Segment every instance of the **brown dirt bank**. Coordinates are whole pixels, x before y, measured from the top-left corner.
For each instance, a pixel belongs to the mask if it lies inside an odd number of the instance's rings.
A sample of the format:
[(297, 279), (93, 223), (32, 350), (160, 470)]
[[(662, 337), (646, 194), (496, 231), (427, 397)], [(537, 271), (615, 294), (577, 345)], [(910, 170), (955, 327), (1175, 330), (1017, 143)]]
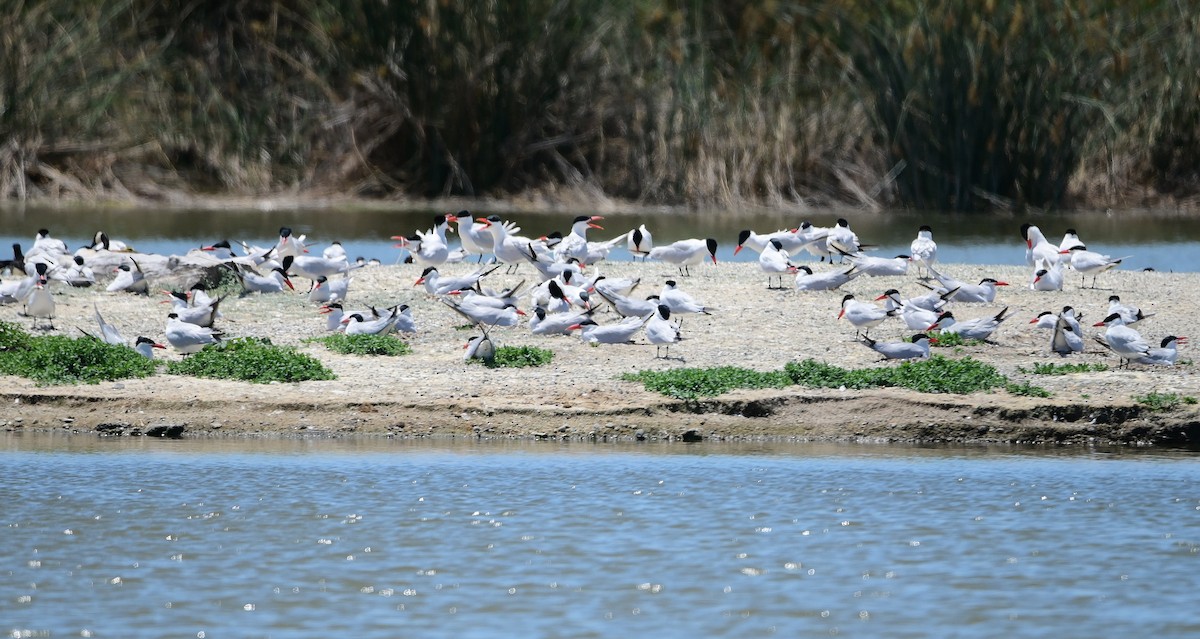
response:
[(362, 401), (272, 402), (203, 401), (81, 396), (51, 392), (4, 393), (4, 399), (17, 409), (8, 411), (1, 428), (12, 431), (91, 433), (108, 436), (211, 437), (335, 437), (358, 436), (547, 439), (608, 442), (644, 440), (671, 441), (832, 441), (958, 443), (1028, 443), (1161, 445), (1193, 444), (1200, 440), (1200, 417), (1195, 410), (1154, 412), (1132, 403), (1098, 406), (1012, 398), (1004, 394), (980, 396), (933, 395), (890, 389), (873, 391), (823, 392), (741, 391), (690, 403), (665, 399), (609, 406), (501, 406), (456, 402), (425, 404)]
[[(717, 309), (712, 315), (686, 316), (683, 343), (672, 348), (672, 360), (655, 359), (651, 345), (589, 347), (575, 337), (537, 337), (523, 326), (496, 330), (492, 336), (501, 344), (542, 346), (556, 352), (552, 364), (534, 369), (490, 369), (461, 362), (461, 345), (470, 333), (456, 329), (463, 321), (410, 285), (420, 271), (412, 265), (374, 267), (355, 272), (350, 304), (411, 304), (420, 330), (408, 338), (414, 353), (396, 359), (340, 356), (301, 339), (324, 332), (324, 321), (302, 295), (280, 295), (228, 300), (223, 327), (232, 336), (265, 336), (317, 356), (339, 376), (332, 381), (261, 385), (165, 375), (90, 386), (42, 387), (21, 378), (0, 377), (0, 429), (182, 437), (334, 437), (353, 436), (509, 438), (591, 440), (845, 440), (927, 442), (1035, 442), (1149, 444), (1185, 444), (1200, 441), (1200, 407), (1185, 404), (1170, 411), (1151, 411), (1134, 399), (1153, 391), (1200, 398), (1200, 381), (1186, 349), (1175, 368), (1117, 370), (1115, 358), (1089, 342), (1088, 351), (1065, 361), (1047, 352), (1049, 334), (1027, 324), (1036, 313), (1070, 304), (1084, 311), (1088, 324), (1103, 317), (1111, 292), (1156, 314), (1137, 328), (1152, 342), (1167, 334), (1187, 335), (1200, 301), (1200, 275), (1124, 272), (1101, 275), (1102, 290), (1080, 289), (1073, 273), (1065, 292), (1043, 293), (1027, 290), (1025, 268), (947, 265), (944, 270), (966, 280), (990, 275), (1012, 282), (992, 305), (954, 305), (956, 317), (991, 315), (1005, 305), (1015, 314), (994, 336), (996, 343), (937, 350), (950, 357), (970, 356), (991, 364), (1013, 380), (1046, 387), (1053, 395), (1045, 400), (1001, 392), (966, 395), (931, 395), (896, 389), (866, 391), (805, 389), (738, 391), (694, 402), (676, 401), (617, 378), (625, 371), (729, 365), (776, 371), (789, 361), (813, 358), (850, 368), (880, 365), (874, 353), (852, 341), (853, 327), (835, 320), (843, 291), (816, 293), (767, 291), (765, 277), (754, 263), (723, 264), (701, 268), (680, 285)], [(78, 335), (75, 327), (91, 328), (93, 300), (126, 336), (147, 335), (161, 340), (166, 309), (157, 300), (84, 289), (57, 289), (59, 332)], [(609, 276), (641, 276), (641, 294), (655, 293), (674, 270), (661, 264), (599, 264)], [(857, 278), (845, 288), (862, 299), (896, 286), (907, 295), (921, 291), (911, 278)], [(1109, 371), (1039, 377), (1023, 372), (1037, 362), (1107, 362)], [(911, 333), (894, 319), (871, 332), (879, 339), (892, 340)], [(0, 308), (1, 318), (26, 323), (12, 306)], [(522, 275), (500, 277), (493, 285), (514, 284)], [(470, 269), (457, 264), (451, 274)]]

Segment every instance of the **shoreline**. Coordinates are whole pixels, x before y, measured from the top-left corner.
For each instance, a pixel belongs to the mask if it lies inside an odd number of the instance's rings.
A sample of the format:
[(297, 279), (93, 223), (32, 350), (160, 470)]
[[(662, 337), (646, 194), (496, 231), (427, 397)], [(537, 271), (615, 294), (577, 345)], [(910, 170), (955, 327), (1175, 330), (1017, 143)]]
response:
[[(588, 346), (574, 336), (538, 337), (522, 325), (492, 332), (497, 344), (539, 346), (556, 352), (549, 366), (521, 369), (491, 369), (463, 362), (461, 346), (472, 332), (460, 330), (461, 319), (412, 284), (421, 271), (416, 265), (378, 266), (353, 272), (350, 305), (410, 304), (419, 330), (406, 338), (414, 353), (399, 357), (341, 356), (302, 339), (324, 334), (324, 320), (302, 294), (229, 298), (220, 326), (231, 336), (266, 337), (317, 357), (339, 377), (333, 381), (266, 385), (165, 375), (91, 385), (43, 386), (15, 377), (0, 378), (0, 430), (182, 437), (335, 437), (364, 436), (595, 441), (826, 441), (1184, 445), (1200, 442), (1200, 409), (1190, 403), (1157, 412), (1134, 399), (1153, 392), (1200, 398), (1200, 381), (1186, 349), (1176, 367), (1116, 369), (1116, 358), (1091, 341), (1112, 292), (1156, 315), (1136, 327), (1154, 344), (1165, 334), (1188, 335), (1200, 300), (1200, 275), (1113, 271), (1100, 276), (1102, 289), (1080, 289), (1072, 272), (1064, 292), (1030, 292), (1024, 267), (943, 265), (941, 270), (967, 281), (987, 276), (1008, 281), (993, 304), (951, 304), (960, 320), (995, 313), (1007, 305), (1012, 316), (993, 337), (996, 343), (933, 349), (950, 358), (969, 356), (992, 365), (1015, 382), (1028, 382), (1051, 391), (1050, 399), (1016, 396), (1002, 390), (968, 395), (928, 394), (894, 388), (863, 391), (793, 387), (769, 390), (743, 390), (693, 401), (676, 400), (618, 379), (623, 372), (732, 365), (759, 370), (779, 370), (788, 362), (810, 358), (851, 369), (883, 365), (873, 351), (853, 342), (854, 327), (835, 319), (844, 293), (871, 300), (889, 287), (917, 295), (915, 276), (855, 279), (841, 290), (809, 293), (766, 290), (766, 276), (755, 263), (707, 264), (682, 277), (662, 263), (601, 262), (591, 267), (613, 277), (643, 277), (639, 295), (657, 293), (665, 279), (673, 279), (703, 302), (716, 307), (712, 315), (687, 315), (683, 325), (684, 341), (672, 347), (672, 360), (657, 359), (648, 344)], [(58, 303), (57, 332), (77, 336), (76, 327), (91, 329), (93, 299), (124, 335), (161, 338), (166, 309), (156, 300), (93, 289), (53, 289)], [(1084, 312), (1088, 349), (1063, 360), (1048, 351), (1049, 333), (1027, 324), (1039, 311), (1060, 309), (1066, 303)], [(1108, 371), (1049, 376), (1027, 373), (1034, 363), (1107, 363)], [(886, 342), (912, 333), (897, 320), (889, 320), (871, 332)], [(522, 274), (495, 277), (492, 286), (512, 285), (533, 274), (527, 267)], [(0, 318), (28, 327), (12, 305), (0, 308)], [(447, 265), (447, 274), (470, 271), (473, 264)], [(608, 322), (613, 314), (602, 311), (596, 317)]]

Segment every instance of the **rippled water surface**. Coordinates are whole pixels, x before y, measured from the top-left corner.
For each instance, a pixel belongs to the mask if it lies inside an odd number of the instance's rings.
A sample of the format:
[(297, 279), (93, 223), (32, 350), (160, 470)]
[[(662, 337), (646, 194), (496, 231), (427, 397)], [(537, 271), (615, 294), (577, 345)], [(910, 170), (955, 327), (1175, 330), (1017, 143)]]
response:
[(0, 631), (8, 636), (337, 637), (751, 637), (755, 636), (948, 637), (1182, 637), (1200, 634), (1200, 466), (1193, 451), (1092, 451), (1080, 449), (928, 448), (817, 445), (755, 446), (684, 445), (627, 447), (586, 445), (361, 441), (199, 441), (115, 440), (0, 434)]

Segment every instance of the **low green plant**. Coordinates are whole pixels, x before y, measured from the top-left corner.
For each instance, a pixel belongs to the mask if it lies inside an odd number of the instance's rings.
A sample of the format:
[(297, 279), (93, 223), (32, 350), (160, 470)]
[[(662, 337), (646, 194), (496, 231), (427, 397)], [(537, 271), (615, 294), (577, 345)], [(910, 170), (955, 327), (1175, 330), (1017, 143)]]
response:
[(411, 353), (411, 347), (401, 339), (391, 334), (385, 335), (364, 334), (348, 335), (341, 332), (322, 337), (311, 338), (304, 341), (322, 343), (330, 350), (343, 354), (370, 356), (399, 356)]
[(930, 333), (930, 336), (936, 339), (936, 342), (931, 342), (931, 346), (936, 347), (956, 347), (956, 353), (958, 347), (979, 345), (985, 343), (980, 340), (964, 338), (961, 334), (957, 333), (939, 332)]
[(1030, 384), (1029, 382), (1019, 383), (1009, 382), (1005, 387), (1007, 392), (1013, 395), (1021, 396), (1047, 398), (1051, 396), (1050, 392), (1042, 387)]
[(27, 348), (30, 342), (33, 338), (18, 325), (14, 323), (5, 321), (0, 321), (0, 352), (2, 352)]
[(1103, 372), (1108, 370), (1108, 366), (1102, 363), (1069, 363), (1065, 364), (1043, 363), (1035, 363), (1030, 370), (1023, 367), (1018, 367), (1018, 371), (1025, 373), (1030, 373), (1038, 375), (1062, 375), (1078, 373), (1095, 372)]
[(217, 345), (210, 346), (179, 361), (171, 362), (168, 366), (168, 372), (172, 374), (247, 381), (257, 383), (282, 382), (292, 382), (335, 379), (335, 375), (317, 360), (292, 348), (276, 346), (264, 339), (244, 338), (235, 338)]
[(532, 367), (544, 365), (553, 360), (554, 353), (547, 349), (528, 346), (500, 346), (495, 349), (495, 354), (491, 367)]
[(841, 388), (860, 389), (877, 387), (887, 385), (882, 379), (887, 375), (882, 368), (850, 370), (831, 365), (811, 359), (807, 359), (801, 362), (790, 362), (786, 364), (784, 370), (793, 384), (819, 388)]
[(96, 383), (120, 379), (145, 377), (154, 373), (156, 364), (127, 346), (111, 345), (90, 337), (75, 339), (60, 335), (32, 336), (26, 334), (13, 324), (0, 321), (0, 374), (15, 375), (28, 378), (44, 384)]
[(622, 380), (641, 382), (647, 390), (657, 392), (679, 399), (695, 399), (701, 397), (718, 395), (739, 388), (781, 388), (791, 385), (791, 380), (785, 372), (763, 372), (735, 367), (718, 367), (706, 369), (688, 368), (663, 371), (645, 371), (623, 374)]
[(934, 355), (929, 360), (902, 363), (898, 366), (848, 370), (810, 359), (786, 364), (784, 371), (762, 372), (730, 367), (707, 369), (678, 369), (660, 372), (644, 371), (622, 375), (623, 380), (643, 382), (645, 389), (684, 399), (715, 395), (737, 388), (781, 388), (793, 384), (811, 387), (860, 389), (896, 386), (928, 393), (966, 394), (1003, 386), (1009, 381), (993, 367), (968, 357), (956, 360)]
[(1182, 404), (1192, 405), (1197, 403), (1197, 398), (1190, 396), (1184, 396), (1174, 393), (1164, 393), (1152, 392), (1145, 395), (1135, 396), (1134, 400), (1138, 403), (1153, 411), (1159, 411), (1170, 410), (1176, 408)]
[(898, 386), (923, 392), (964, 394), (994, 388), (1002, 385), (1008, 380), (993, 367), (969, 357), (953, 359), (935, 355), (926, 360), (905, 362), (898, 366), (848, 370), (810, 360), (789, 363), (784, 368), (795, 384), (818, 387), (842, 387), (859, 389), (864, 388)]

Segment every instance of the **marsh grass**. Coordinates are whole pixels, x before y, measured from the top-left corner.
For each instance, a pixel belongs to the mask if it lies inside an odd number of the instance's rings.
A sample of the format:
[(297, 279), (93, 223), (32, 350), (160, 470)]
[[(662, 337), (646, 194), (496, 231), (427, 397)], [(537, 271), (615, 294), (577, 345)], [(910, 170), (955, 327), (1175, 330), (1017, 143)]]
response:
[(1200, 192), (1197, 90), (1200, 86), (1200, 7), (1187, 3), (1051, 0), (1030, 4), (964, 0), (786, 3), (545, 0), (368, 3), (339, 0), (168, 2), (48, 0), (18, 3), (0, 20), (0, 198), (100, 195), (166, 197), (173, 190), (255, 193), (318, 189), (361, 195), (473, 196), (535, 193), (594, 201), (616, 196), (639, 202), (702, 206), (854, 203), (871, 209), (896, 204), (933, 209), (1063, 205), (1075, 189), (1104, 182), (1107, 197), (1144, 185), (1184, 197)]

